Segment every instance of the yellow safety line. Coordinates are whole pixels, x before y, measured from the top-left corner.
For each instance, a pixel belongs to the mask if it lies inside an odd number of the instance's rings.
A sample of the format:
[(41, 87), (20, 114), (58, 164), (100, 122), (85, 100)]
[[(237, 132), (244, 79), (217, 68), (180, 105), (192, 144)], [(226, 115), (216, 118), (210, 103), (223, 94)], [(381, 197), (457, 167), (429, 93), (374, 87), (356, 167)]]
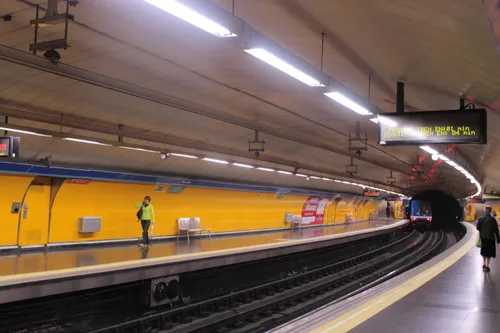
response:
[(189, 260), (202, 259), (229, 254), (238, 254), (282, 247), (297, 245), (305, 243), (313, 243), (328, 240), (347, 237), (358, 234), (383, 230), (393, 228), (399, 226), (404, 225), (404, 220), (377, 228), (371, 228), (367, 229), (317, 237), (292, 240), (284, 242), (261, 244), (241, 247), (177, 255), (173, 255), (168, 257), (161, 257), (146, 259), (141, 259), (103, 264), (39, 272), (0, 276), (0, 286), (9, 282), (15, 283), (38, 278), (62, 278), (69, 275), (74, 276), (79, 274), (84, 275), (95, 273), (100, 273), (113, 270), (121, 270), (133, 268), (138, 268), (155, 264), (168, 264), (182, 262)]
[(364, 303), (343, 315), (338, 317), (334, 320), (323, 325), (316, 329), (311, 330), (310, 333), (345, 333), (362, 323), (417, 289), (448, 268), (465, 255), (475, 244), (475, 240), (477, 232), (473, 227), (473, 235), (466, 243), (442, 261), (420, 273), (412, 278), (407, 280), (390, 290)]

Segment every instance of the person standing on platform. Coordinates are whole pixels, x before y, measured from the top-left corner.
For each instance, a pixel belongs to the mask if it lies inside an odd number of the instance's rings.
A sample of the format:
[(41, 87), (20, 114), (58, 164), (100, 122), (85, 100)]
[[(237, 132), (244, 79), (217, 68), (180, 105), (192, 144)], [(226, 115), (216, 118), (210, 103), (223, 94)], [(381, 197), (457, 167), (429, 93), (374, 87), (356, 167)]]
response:
[(496, 244), (500, 242), (500, 235), (498, 226), (495, 218), (491, 216), (492, 211), (492, 207), (485, 207), (485, 215), (479, 219), (477, 224), (477, 228), (481, 242), (481, 255), (483, 258), (483, 271), (488, 272), (490, 271), (489, 265), (490, 259), (496, 257)]
[(151, 225), (151, 221), (154, 225), (155, 221), (155, 215), (153, 206), (150, 202), (152, 197), (146, 196), (142, 203), (135, 204), (137, 209), (138, 207), (137, 218), (141, 223), (143, 234), (142, 232), (143, 239), (141, 244), (139, 244), (140, 247), (145, 248), (149, 247), (150, 241), (149, 243), (149, 238), (148, 231)]
[(390, 217), (390, 204), (391, 203), (387, 202), (386, 211), (386, 215), (388, 220)]

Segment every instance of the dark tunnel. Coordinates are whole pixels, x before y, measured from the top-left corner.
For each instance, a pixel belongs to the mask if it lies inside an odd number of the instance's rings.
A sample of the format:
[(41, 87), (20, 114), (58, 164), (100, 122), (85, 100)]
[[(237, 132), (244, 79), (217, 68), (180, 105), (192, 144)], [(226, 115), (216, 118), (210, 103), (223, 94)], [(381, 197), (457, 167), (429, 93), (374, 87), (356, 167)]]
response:
[(451, 195), (439, 190), (427, 190), (413, 196), (410, 201), (410, 205), (413, 200), (426, 200), (430, 202), (432, 210), (432, 226), (437, 228), (446, 229), (454, 228), (458, 222), (462, 220), (463, 216), (463, 210), (458, 200)]

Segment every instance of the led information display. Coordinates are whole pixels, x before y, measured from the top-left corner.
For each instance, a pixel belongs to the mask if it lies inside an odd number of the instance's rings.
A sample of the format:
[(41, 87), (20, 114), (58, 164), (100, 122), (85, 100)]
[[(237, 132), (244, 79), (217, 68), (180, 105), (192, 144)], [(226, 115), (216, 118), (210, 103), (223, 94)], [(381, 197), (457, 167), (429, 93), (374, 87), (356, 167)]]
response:
[(366, 190), (364, 191), (363, 192), (363, 196), (368, 197), (376, 197), (380, 196), (380, 192), (378, 191), (372, 191)]
[(485, 144), (487, 141), (487, 117), (485, 109), (477, 109), (473, 110), (463, 110), (414, 112), (396, 113), (383, 113), (378, 115), (379, 145), (414, 145), (437, 144)]
[(12, 139), (9, 137), (0, 137), (0, 157), (10, 157), (11, 149), (11, 145)]

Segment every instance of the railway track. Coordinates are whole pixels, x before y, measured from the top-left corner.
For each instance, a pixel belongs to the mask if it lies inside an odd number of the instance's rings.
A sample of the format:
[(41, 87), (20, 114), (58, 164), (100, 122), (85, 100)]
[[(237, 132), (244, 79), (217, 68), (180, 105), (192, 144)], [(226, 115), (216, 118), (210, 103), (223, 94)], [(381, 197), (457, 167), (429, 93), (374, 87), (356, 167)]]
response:
[[(217, 270), (194, 272), (180, 278), (184, 289), (192, 296), (187, 304), (178, 304), (171, 308), (144, 309), (138, 301), (141, 296), (139, 291), (141, 283), (137, 283), (50, 299), (18, 304), (0, 310), (0, 332), (19, 333), (120, 333), (235, 332), (262, 332), (277, 326), (326, 304), (336, 301), (370, 287), (402, 272), (424, 261), (445, 247), (447, 242), (454, 242), (453, 238), (441, 231), (429, 231), (424, 234), (404, 229), (394, 233), (330, 248), (310, 251), (297, 256), (286, 256), (261, 262), (230, 266)], [(210, 291), (203, 293), (198, 290)]]
[(444, 231), (428, 231), (413, 242), (414, 233), (387, 245), (339, 262), (275, 281), (259, 285), (225, 295), (137, 318), (86, 332), (94, 333), (162, 332), (175, 333), (214, 332), (222, 333), (226, 332), (247, 333), (262, 332), (328, 303), (361, 289), (375, 281), (382, 281), (419, 264), (444, 248), (446, 239)]

